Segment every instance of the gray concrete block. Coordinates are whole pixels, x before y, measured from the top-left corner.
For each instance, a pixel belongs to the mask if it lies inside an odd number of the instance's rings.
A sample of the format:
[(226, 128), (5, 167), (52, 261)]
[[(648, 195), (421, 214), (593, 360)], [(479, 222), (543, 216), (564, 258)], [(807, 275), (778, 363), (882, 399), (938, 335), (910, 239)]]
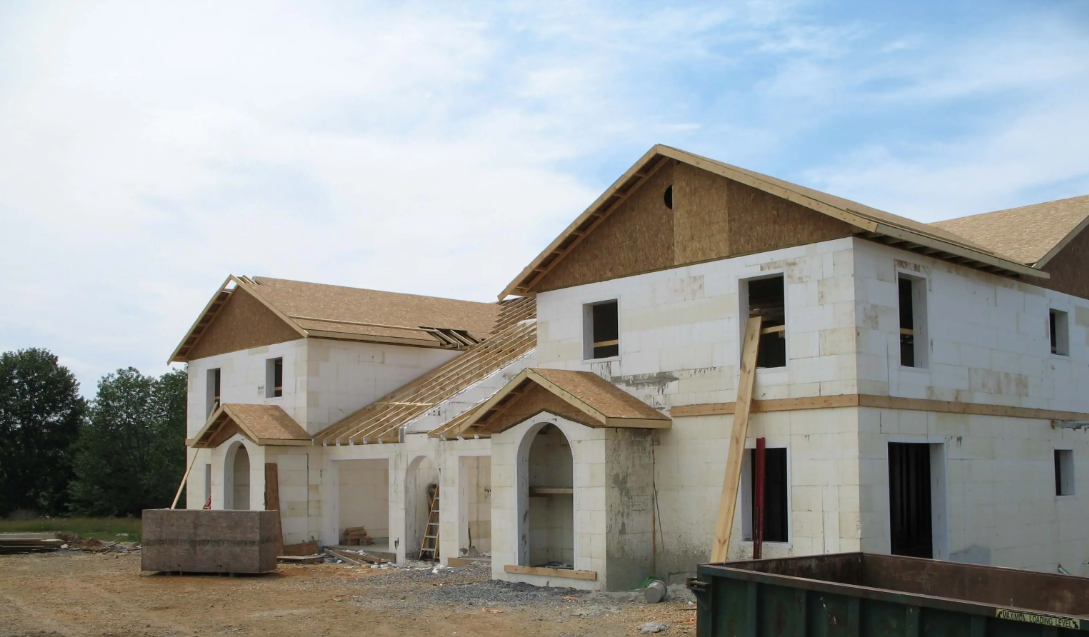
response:
[(277, 566), (276, 511), (208, 510), (179, 510), (159, 509), (143, 511), (141, 565), (144, 571), (253, 574), (274, 571)]

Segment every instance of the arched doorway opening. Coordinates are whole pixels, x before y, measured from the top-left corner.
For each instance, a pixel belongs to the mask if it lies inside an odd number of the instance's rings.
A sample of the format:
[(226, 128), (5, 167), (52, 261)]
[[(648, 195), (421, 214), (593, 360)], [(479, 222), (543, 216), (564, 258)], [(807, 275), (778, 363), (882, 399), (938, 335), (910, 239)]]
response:
[(569, 441), (557, 425), (545, 424), (535, 431), (531, 430), (522, 446), (525, 451), (525, 461), (518, 464), (525, 478), (519, 480), (520, 500), (523, 504), (520, 518), (526, 522), (524, 532), (519, 534), (522, 540), (520, 548), (520, 564), (553, 568), (575, 568), (573, 458)]
[(425, 536), (430, 535), (428, 547), (438, 547), (438, 516), (433, 520), (436, 524), (429, 527), (429, 521), (431, 502), (439, 484), (439, 472), (435, 464), (426, 457), (418, 457), (410, 463), (406, 480), (406, 545), (405, 549), (407, 557), (419, 559), (433, 559), (438, 557), (437, 553), (425, 553), (421, 556)]
[(245, 446), (241, 442), (237, 442), (228, 450), (224, 470), (224, 509), (245, 510), (250, 509), (250, 462), (248, 453)]

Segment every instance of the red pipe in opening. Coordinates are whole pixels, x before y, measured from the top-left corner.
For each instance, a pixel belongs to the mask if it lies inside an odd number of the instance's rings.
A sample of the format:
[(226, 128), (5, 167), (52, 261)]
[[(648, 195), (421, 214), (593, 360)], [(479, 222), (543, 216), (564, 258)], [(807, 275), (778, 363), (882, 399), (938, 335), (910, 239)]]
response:
[(762, 546), (764, 534), (765, 474), (766, 439), (762, 437), (756, 439), (754, 497), (753, 510), (753, 559), (762, 559)]

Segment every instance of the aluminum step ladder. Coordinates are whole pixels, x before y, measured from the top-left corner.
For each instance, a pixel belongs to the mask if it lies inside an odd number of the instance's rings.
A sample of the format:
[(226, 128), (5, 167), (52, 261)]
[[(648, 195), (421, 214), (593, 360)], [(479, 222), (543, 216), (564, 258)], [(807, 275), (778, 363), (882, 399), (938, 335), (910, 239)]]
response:
[(437, 561), (439, 557), (438, 537), (439, 535), (439, 487), (437, 484), (428, 486), (429, 513), (427, 523), (425, 527), (419, 559), (424, 560)]

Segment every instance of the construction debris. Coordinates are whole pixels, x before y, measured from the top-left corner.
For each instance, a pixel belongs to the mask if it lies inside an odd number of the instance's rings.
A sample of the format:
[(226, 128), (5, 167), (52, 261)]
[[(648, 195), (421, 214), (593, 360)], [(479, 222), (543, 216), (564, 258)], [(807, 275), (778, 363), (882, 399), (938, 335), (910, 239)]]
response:
[(374, 541), (368, 534), (364, 526), (345, 528), (343, 535), (343, 545), (373, 545)]
[(318, 564), (324, 562), (324, 557), (321, 555), (310, 555), (306, 556), (277, 556), (278, 563), (299, 564)]

